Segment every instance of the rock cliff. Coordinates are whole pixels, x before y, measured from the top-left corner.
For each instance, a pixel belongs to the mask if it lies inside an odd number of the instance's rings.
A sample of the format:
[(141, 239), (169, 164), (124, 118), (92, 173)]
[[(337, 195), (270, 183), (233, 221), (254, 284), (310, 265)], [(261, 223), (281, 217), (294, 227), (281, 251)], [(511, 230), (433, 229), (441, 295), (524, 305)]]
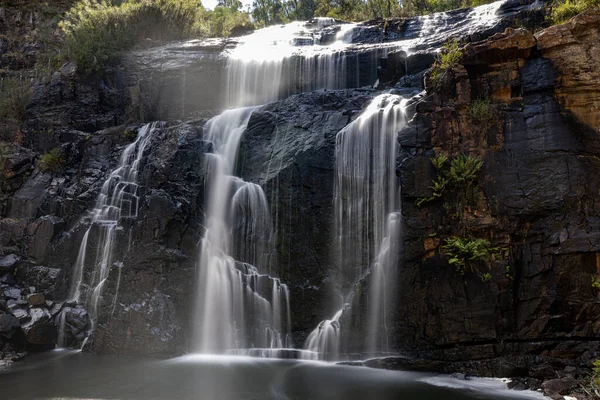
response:
[[(600, 278), (600, 183), (593, 178), (600, 173), (598, 134), (600, 129), (599, 44), (600, 13), (589, 11), (564, 24), (535, 33), (512, 28), (481, 41), (496, 31), (471, 35), (460, 62), (448, 71), (441, 83), (423, 73), (435, 59), (430, 52), (387, 54), (388, 89), (404, 95), (420, 91), (425, 80), (426, 92), (414, 98), (410, 110), (412, 122), (398, 134), (397, 173), (402, 182), (403, 243), (398, 272), (398, 298), (389, 321), (393, 350), (408, 352), (416, 358), (372, 361), (370, 365), (551, 379), (566, 367), (583, 367), (598, 356), (600, 311), (598, 290), (592, 286), (591, 276)], [(81, 342), (90, 322), (86, 311), (65, 300), (81, 240), (89, 222), (85, 217), (106, 178), (144, 121), (159, 119), (171, 121), (158, 130), (144, 153), (139, 180), (142, 198), (137, 219), (121, 221), (116, 250), (119, 262), (111, 266), (98, 322), (87, 349), (100, 353), (161, 355), (181, 354), (188, 348), (198, 242), (203, 232), (206, 169), (205, 156), (213, 150), (202, 138), (203, 123), (221, 107), (220, 83), (224, 61), (221, 54), (231, 42), (200, 42), (188, 48), (178, 44), (127, 54), (121, 66), (100, 77), (79, 78), (72, 63), (64, 65), (47, 81), (35, 86), (22, 131), (7, 136), (13, 142), (1, 156), (0, 255), (0, 351), (10, 352), (51, 348), (56, 343), (60, 311), (65, 308), (67, 342)], [(370, 88), (300, 93), (257, 109), (250, 119), (241, 144), (237, 175), (262, 186), (272, 207), (277, 239), (277, 273), (291, 289), (294, 343), (299, 347), (319, 321), (333, 315), (330, 298), (337, 292), (332, 281), (333, 171), (336, 133), (354, 119), (379, 90)], [(442, 154), (452, 158), (462, 154), (478, 155), (484, 162), (476, 184), (482, 195), (457, 219), (443, 199), (416, 206), (417, 199), (430, 196), (436, 172), (430, 158)], [(439, 249), (445, 238), (457, 233), (486, 239), (505, 253), (492, 266), (488, 283), (475, 274), (459, 275)], [(360, 317), (345, 325), (344, 350), (359, 357)], [(491, 120), (474, 122), (471, 106), (476, 99), (490, 106)], [(53, 169), (44, 168), (41, 155), (57, 147), (60, 163)], [(365, 312), (368, 298), (358, 295), (352, 305), (355, 313)], [(356, 69), (377, 69), (370, 58)], [(372, 34), (366, 28), (361, 34), (368, 44)], [(394, 34), (410, 35), (410, 25)]]
[[(597, 357), (600, 343), (598, 289), (591, 284), (599, 272), (599, 188), (595, 178), (600, 172), (597, 143), (599, 124), (597, 62), (600, 12), (592, 11), (576, 17), (566, 24), (549, 28), (535, 34), (528, 31), (509, 29), (486, 40), (467, 45), (460, 62), (448, 72), (441, 84), (428, 76), (426, 94), (415, 102), (413, 123), (399, 133), (398, 175), (402, 178), (404, 229), (404, 252), (399, 268), (398, 302), (392, 322), (398, 348), (433, 362), (421, 364), (415, 361), (397, 360), (397, 366), (447, 371), (549, 379), (573, 376), (573, 366), (584, 366)], [(478, 155), (484, 162), (477, 184), (482, 195), (462, 211), (453, 213), (451, 196), (417, 206), (417, 200), (432, 195), (430, 185), (437, 174), (430, 158), (442, 154), (451, 158), (463, 154)], [(485, 282), (475, 272), (461, 277), (450, 264), (440, 247), (450, 235), (484, 238), (507, 252), (491, 264), (489, 281)], [(490, 108), (490, 119), (483, 123), (474, 118), (472, 107), (475, 100), (486, 102)], [(382, 364), (393, 368), (394, 361), (389, 359)]]

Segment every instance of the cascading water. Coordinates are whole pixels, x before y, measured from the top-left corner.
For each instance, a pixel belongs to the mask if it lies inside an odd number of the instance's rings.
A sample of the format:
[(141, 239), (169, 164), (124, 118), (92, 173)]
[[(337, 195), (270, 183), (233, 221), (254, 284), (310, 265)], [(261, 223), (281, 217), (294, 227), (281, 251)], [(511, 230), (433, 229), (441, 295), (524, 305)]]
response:
[[(214, 144), (214, 153), (207, 155), (210, 171), (204, 236), (200, 242), (193, 349), (203, 353), (234, 352), (265, 356), (282, 355), (290, 345), (291, 316), (289, 289), (276, 278), (277, 266), (272, 245), (275, 241), (270, 207), (261, 187), (234, 176), (239, 143), (254, 108), (241, 108), (227, 111), (209, 121), (205, 128), (205, 139)], [(381, 95), (374, 99), (360, 117), (338, 133), (336, 143), (335, 186), (335, 220), (337, 263), (340, 274), (336, 278), (346, 302), (329, 320), (322, 321), (306, 340), (307, 357), (332, 360), (340, 358), (345, 314), (351, 313), (352, 293), (360, 280), (369, 282), (367, 329), (363, 333), (362, 349), (371, 354), (389, 349), (387, 317), (392, 297), (401, 238), (401, 216), (398, 179), (395, 174), (396, 134), (404, 123), (404, 100), (392, 95)], [(238, 39), (239, 44), (227, 54), (226, 107), (265, 104), (296, 93), (321, 89), (334, 90), (373, 84), (376, 79), (377, 60), (392, 50), (434, 49), (448, 39), (493, 26), (497, 20), (496, 13), (502, 2), (462, 11), (464, 18), (456, 22), (456, 14), (439, 14), (411, 19), (393, 41), (374, 43), (367, 37), (363, 45), (351, 43), (364, 27), (354, 24), (339, 24), (329, 17), (262, 29)], [(71, 287), (70, 300), (85, 303), (95, 325), (107, 279), (113, 268), (119, 273), (122, 265), (114, 254), (114, 243), (124, 218), (136, 218), (138, 203), (137, 176), (140, 160), (156, 125), (148, 125), (142, 129), (137, 140), (125, 150), (118, 167), (104, 184), (95, 208), (85, 222), (90, 224), (81, 243)]]
[[(386, 306), (390, 300), (391, 291), (387, 289), (393, 287), (397, 260), (396, 253), (400, 240), (399, 181), (396, 175), (397, 132), (406, 124), (405, 107), (407, 100), (395, 95), (384, 94), (376, 97), (358, 118), (338, 133), (336, 137), (335, 186), (335, 226), (338, 257), (337, 262), (341, 272), (339, 279), (342, 288), (347, 290), (367, 272), (366, 268), (370, 265), (370, 315), (366, 337), (365, 347), (370, 354), (386, 345), (387, 329), (385, 328)], [(310, 335), (306, 343), (306, 348), (318, 354), (320, 358), (330, 359), (338, 356), (340, 349), (340, 318), (343, 312), (343, 308), (330, 320), (323, 321)]]
[(205, 234), (201, 241), (196, 306), (196, 322), (194, 338), (194, 350), (203, 353), (243, 352), (248, 349), (260, 349), (268, 354), (268, 350), (292, 346), (289, 339), (290, 325), (289, 290), (279, 279), (270, 276), (270, 244), (272, 233), (270, 210), (261, 187), (234, 177), (234, 172), (240, 140), (255, 107), (228, 110), (210, 120), (205, 127), (205, 139), (214, 145), (214, 153), (209, 155), (210, 182)]
[(309, 351), (304, 358), (312, 359), (335, 360), (339, 359), (340, 345), (340, 326), (339, 321), (344, 309), (340, 309), (333, 317), (331, 320), (327, 320), (321, 321), (317, 327), (310, 334), (306, 341), (305, 348)]
[[(90, 315), (93, 331), (98, 317), (98, 308), (102, 299), (103, 290), (113, 266), (117, 267), (119, 275), (122, 264), (115, 261), (113, 253), (117, 231), (121, 228), (120, 223), (124, 218), (136, 218), (138, 213), (139, 201), (138, 185), (137, 181), (140, 165), (144, 152), (156, 129), (163, 125), (159, 121), (144, 126), (139, 132), (137, 139), (127, 147), (122, 154), (118, 166), (111, 173), (104, 183), (93, 210), (87, 216), (83, 218), (82, 223), (89, 224), (81, 242), (75, 264), (69, 295), (69, 302), (82, 303)], [(64, 346), (64, 329), (65, 317), (64, 312), (60, 319), (59, 345)], [(84, 272), (87, 266), (92, 266), (92, 272), (86, 283)], [(95, 247), (89, 245), (90, 234), (97, 240)], [(114, 300), (118, 295), (118, 282)]]
[[(282, 354), (274, 349), (289, 345), (290, 320), (289, 291), (273, 274), (276, 266), (271, 245), (274, 240), (269, 207), (261, 187), (233, 176), (239, 143), (254, 108), (240, 108), (227, 111), (209, 121), (205, 128), (205, 139), (214, 144), (214, 154), (210, 155), (210, 181), (205, 233), (200, 245), (194, 350), (204, 353), (241, 352), (254, 355), (275, 356)], [(359, 280), (369, 281), (368, 318), (361, 347), (365, 352), (389, 351), (387, 318), (396, 276), (401, 235), (400, 186), (395, 173), (397, 132), (406, 123), (404, 113), (405, 100), (393, 95), (381, 95), (374, 99), (360, 117), (338, 133), (336, 144), (335, 187), (335, 228), (337, 239), (338, 282), (342, 293), (347, 293), (346, 302), (331, 319), (321, 322), (306, 340), (304, 357), (332, 360), (340, 357), (344, 318)], [(282, 26), (272, 26), (238, 39), (238, 45), (227, 54), (225, 107), (255, 106), (278, 100), (296, 93), (321, 89), (334, 90), (373, 84), (376, 79), (377, 60), (392, 50), (435, 49), (452, 36), (461, 36), (494, 24), (501, 1), (493, 4), (465, 11), (465, 21), (448, 23), (452, 16), (444, 13), (413, 19), (395, 42), (364, 45), (351, 44), (363, 28), (354, 24), (337, 25), (333, 19), (316, 19), (305, 23), (295, 22)]]
[(275, 101), (297, 93), (322, 89), (333, 90), (372, 85), (376, 81), (378, 60), (394, 50), (434, 50), (450, 39), (467, 35), (494, 25), (498, 19), (497, 12), (503, 1), (498, 1), (490, 4), (465, 10), (464, 17), (459, 20), (447, 13), (438, 13), (410, 19), (402, 29), (402, 33), (393, 37), (397, 40), (373, 43), (373, 32), (367, 33), (369, 45), (353, 44), (355, 33), (370, 28), (354, 24), (337, 24), (333, 18), (316, 18), (308, 22), (294, 22), (283, 25), (276, 25), (258, 30), (251, 34), (240, 38), (237, 46), (227, 54), (225, 107), (259, 105)]
[[(358, 56), (346, 54), (345, 50), (350, 45), (355, 24), (342, 24), (332, 38), (326, 38), (319, 30), (334, 23), (334, 19), (315, 19), (314, 24), (295, 22), (282, 26), (274, 26), (262, 29), (241, 39), (241, 43), (229, 54), (226, 75), (226, 106), (243, 106), (265, 104), (296, 93), (324, 89), (341, 89), (359, 85), (360, 80), (358, 62)], [(348, 77), (346, 71), (352, 62), (356, 77)], [(377, 62), (373, 62), (373, 76)]]

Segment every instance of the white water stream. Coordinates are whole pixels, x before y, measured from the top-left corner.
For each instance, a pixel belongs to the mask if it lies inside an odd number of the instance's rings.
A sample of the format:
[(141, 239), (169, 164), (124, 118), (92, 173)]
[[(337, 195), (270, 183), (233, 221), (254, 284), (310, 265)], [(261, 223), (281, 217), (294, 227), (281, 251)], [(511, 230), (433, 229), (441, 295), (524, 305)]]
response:
[[(342, 286), (348, 288), (370, 271), (368, 332), (365, 332), (365, 349), (369, 354), (388, 346), (388, 331), (386, 325), (387, 305), (393, 300), (392, 296), (398, 259), (397, 252), (400, 245), (401, 228), (400, 193), (399, 179), (396, 175), (397, 133), (406, 123), (405, 108), (407, 100), (395, 95), (384, 94), (375, 97), (360, 116), (337, 134), (336, 139), (335, 185), (334, 193), (337, 263), (342, 275), (339, 279)], [(331, 320), (323, 321), (310, 335), (306, 343), (306, 348), (328, 359), (340, 353), (340, 318), (343, 312), (342, 307)]]
[(210, 120), (205, 127), (205, 140), (213, 143), (214, 153), (209, 155), (209, 170), (210, 178), (206, 220), (206, 230), (201, 242), (196, 295), (196, 314), (194, 339), (194, 351), (215, 354), (234, 351), (241, 352), (245, 349), (277, 349), (291, 346), (289, 339), (290, 326), (289, 293), (287, 286), (270, 275), (269, 250), (272, 232), (270, 209), (260, 186), (242, 180), (234, 176), (239, 144), (254, 107), (229, 110)]
[[(97, 323), (98, 311), (105, 285), (112, 269), (118, 269), (119, 276), (123, 265), (115, 261), (113, 253), (117, 231), (121, 229), (120, 222), (125, 218), (137, 218), (139, 205), (138, 180), (139, 167), (146, 148), (150, 141), (155, 130), (162, 127), (162, 123), (154, 122), (141, 128), (135, 141), (126, 147), (121, 156), (118, 165), (110, 174), (104, 183), (96, 201), (95, 207), (82, 219), (81, 223), (89, 225), (82, 239), (75, 264), (70, 288), (69, 301), (82, 304), (91, 316), (92, 331)], [(64, 341), (64, 311), (60, 321), (58, 345), (63, 346), (67, 345)], [(115, 295), (115, 302), (119, 291), (118, 284)], [(95, 240), (89, 243), (90, 235)], [(86, 268), (90, 268), (90, 272), (86, 274)]]

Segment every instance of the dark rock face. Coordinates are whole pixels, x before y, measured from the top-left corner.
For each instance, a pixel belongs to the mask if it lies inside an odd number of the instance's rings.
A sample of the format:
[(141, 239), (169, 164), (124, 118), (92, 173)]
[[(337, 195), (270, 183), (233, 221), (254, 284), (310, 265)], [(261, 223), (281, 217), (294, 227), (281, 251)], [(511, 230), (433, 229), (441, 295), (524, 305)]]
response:
[(45, 299), (64, 299), (67, 291), (67, 284), (68, 284), (64, 278), (64, 273), (63, 269), (44, 267), (46, 266), (33, 266), (29, 265), (18, 270), (16, 275), (23, 281), (27, 282), (31, 285), (35, 286), (38, 291), (45, 296)]
[[(432, 90), (433, 81), (427, 78), (428, 98), (416, 105), (413, 123), (399, 133), (398, 173), (402, 180), (404, 231), (404, 253), (398, 269), (399, 299), (389, 322), (397, 350), (410, 351), (429, 368), (449, 372), (453, 369), (475, 373), (548, 379), (553, 377), (548, 368), (561, 370), (569, 365), (584, 366), (597, 357), (600, 345), (598, 292), (591, 284), (589, 276), (597, 276), (600, 245), (597, 234), (600, 211), (596, 206), (600, 192), (596, 180), (587, 178), (599, 175), (597, 135), (590, 135), (590, 127), (597, 130), (598, 110), (591, 107), (598, 92), (594, 73), (566, 75), (559, 57), (595, 46), (600, 22), (600, 13), (591, 12), (578, 17), (563, 28), (554, 27), (537, 35), (521, 30), (509, 30), (490, 39), (467, 46), (463, 60), (451, 72), (452, 77), (441, 89)], [(453, 157), (463, 153), (480, 156), (484, 163), (478, 182), (484, 197), (470, 207), (459, 221), (444, 210), (444, 199), (417, 208), (416, 199), (432, 195), (429, 186), (436, 174), (430, 158), (441, 153)], [(488, 238), (494, 245), (508, 250), (506, 258), (490, 264), (491, 281), (485, 283), (475, 274), (459, 275), (439, 250), (444, 238), (454, 234)], [(498, 113), (497, 121), (483, 130), (469, 121), (469, 104), (476, 99), (490, 99)], [(585, 108), (580, 98), (570, 109), (561, 105), (574, 79), (590, 101)], [(559, 382), (548, 381), (546, 392), (564, 394), (572, 381), (561, 377)], [(570, 72), (593, 59), (577, 61)], [(456, 232), (458, 223), (463, 223), (465, 233)]]
[(38, 307), (33, 307), (29, 310), (30, 320), (21, 325), (21, 326), (25, 335), (27, 343), (29, 349), (40, 350), (47, 350), (55, 347), (57, 336), (57, 330), (51, 315), (46, 308)]
[(72, 306), (66, 305), (58, 315), (54, 315), (56, 325), (62, 326), (63, 330), (62, 335), (64, 337), (59, 337), (60, 345), (67, 346), (74, 346), (81, 345), (87, 336), (87, 333), (91, 327), (91, 321), (88, 313), (80, 306)]
[(205, 167), (204, 155), (212, 148), (201, 139), (201, 131), (192, 125), (183, 124), (162, 130), (156, 133), (147, 149), (147, 155), (138, 180), (143, 188), (142, 200), (137, 217), (128, 228), (129, 239), (125, 234), (116, 246), (117, 262), (113, 265), (99, 312), (100, 318), (91, 343), (92, 351), (119, 354), (167, 354), (180, 353), (185, 350), (194, 306), (194, 282), (197, 247), (202, 231)]
[(278, 274), (290, 288), (294, 340), (297, 346), (301, 346), (309, 332), (324, 318), (330, 318), (335, 312), (334, 288), (331, 280), (336, 272), (331, 257), (334, 246), (333, 219), (333, 176), (335, 136), (366, 104), (372, 95), (371, 91), (348, 90), (344, 91), (329, 91), (300, 94), (264, 107), (252, 114), (240, 146), (239, 175), (245, 180), (260, 184), (264, 189), (272, 209), (277, 238), (276, 242)]
[[(183, 351), (186, 342), (181, 332), (186, 333), (193, 303), (188, 297), (193, 291), (196, 249), (202, 230), (204, 186), (204, 154), (212, 149), (201, 138), (201, 131), (193, 125), (181, 125), (163, 129), (149, 146), (139, 178), (143, 188), (138, 220), (123, 222), (123, 233), (118, 235), (116, 250), (118, 263), (113, 266), (102, 303), (96, 333), (89, 344), (94, 351), (134, 354), (171, 354)], [(12, 204), (8, 211), (11, 218), (1, 219), (0, 252), (15, 251), (11, 255), (2, 257), (2, 272), (0, 276), (0, 298), (7, 302), (8, 315), (20, 322), (20, 339), (10, 339), (15, 349), (40, 350), (51, 348), (57, 343), (59, 326), (65, 326), (62, 344), (80, 346), (92, 325), (86, 309), (74, 304), (62, 305), (72, 281), (72, 270), (86, 226), (85, 211), (93, 206), (101, 186), (116, 163), (136, 126), (130, 127), (121, 126), (95, 133), (92, 138), (78, 134), (69, 146), (75, 151), (66, 154), (65, 165), (55, 175), (34, 170), (30, 178), (11, 198)]]
[(34, 87), (32, 99), (27, 108), (27, 118), (25, 126), (25, 141), (34, 148), (42, 151), (46, 151), (63, 143), (75, 142), (78, 136), (83, 136), (123, 123), (128, 100), (124, 78), (118, 71), (111, 72), (102, 77), (90, 77), (83, 80), (77, 75), (75, 64), (69, 63), (64, 65), (61, 69), (53, 74), (49, 82), (40, 82)]
[(126, 83), (129, 100), (128, 113), (130, 118), (143, 121), (162, 120), (184, 120), (199, 116), (204, 113), (215, 114), (224, 107), (224, 101), (222, 85), (224, 81), (225, 67), (225, 58), (223, 52), (235, 44), (234, 40), (210, 39), (171, 44), (161, 47), (127, 53), (122, 60), (122, 64), (128, 73)]

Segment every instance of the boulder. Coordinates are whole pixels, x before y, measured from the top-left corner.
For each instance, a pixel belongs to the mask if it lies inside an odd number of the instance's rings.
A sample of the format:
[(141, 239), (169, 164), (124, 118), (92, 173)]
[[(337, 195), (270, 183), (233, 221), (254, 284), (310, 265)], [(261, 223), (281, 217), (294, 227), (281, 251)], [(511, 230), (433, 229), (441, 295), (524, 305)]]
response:
[(34, 306), (40, 306), (45, 305), (45, 298), (43, 294), (41, 293), (32, 293), (34, 294), (30, 294), (27, 298), (29, 305)]
[(555, 379), (549, 380), (542, 383), (542, 388), (545, 394), (549, 396), (554, 398), (555, 395), (564, 395), (569, 394), (572, 389), (579, 385), (579, 382), (573, 378), (565, 377), (566, 378)]
[(26, 309), (20, 308), (16, 308), (12, 310), (12, 313), (21, 323), (30, 319), (31, 318), (29, 314)]
[(25, 336), (28, 349), (34, 351), (47, 350), (55, 347), (57, 336), (57, 329), (52, 318), (50, 313), (45, 308), (37, 307), (30, 308), (31, 319), (21, 325)]
[(87, 336), (88, 332), (91, 328), (91, 320), (89, 314), (83, 307), (74, 305), (72, 306), (65, 306), (60, 313), (53, 313), (56, 325), (62, 330), (62, 342), (58, 344), (65, 347), (79, 347)]
[(50, 215), (41, 217), (28, 226), (28, 233), (30, 236), (28, 247), (28, 255), (31, 260), (40, 263), (44, 263), (48, 254), (51, 250), (52, 241), (57, 234), (64, 229), (63, 219)]
[(65, 297), (67, 284), (65, 277), (62, 270), (57, 268), (51, 268), (43, 266), (26, 266), (19, 269), (17, 274), (19, 278), (33, 286), (47, 299), (60, 299)]
[(19, 260), (20, 262), (20, 257), (15, 254), (11, 254), (4, 256), (0, 256), (0, 275), (2, 275), (11, 272), (15, 269), (18, 264)]
[(22, 297), (22, 293), (21, 289), (14, 287), (7, 287), (4, 291), (3, 293), (4, 297), (11, 299), (18, 300)]
[(21, 330), (21, 326), (19, 320), (14, 316), (10, 314), (4, 312), (0, 312), (0, 336), (6, 339), (10, 340), (15, 334)]

